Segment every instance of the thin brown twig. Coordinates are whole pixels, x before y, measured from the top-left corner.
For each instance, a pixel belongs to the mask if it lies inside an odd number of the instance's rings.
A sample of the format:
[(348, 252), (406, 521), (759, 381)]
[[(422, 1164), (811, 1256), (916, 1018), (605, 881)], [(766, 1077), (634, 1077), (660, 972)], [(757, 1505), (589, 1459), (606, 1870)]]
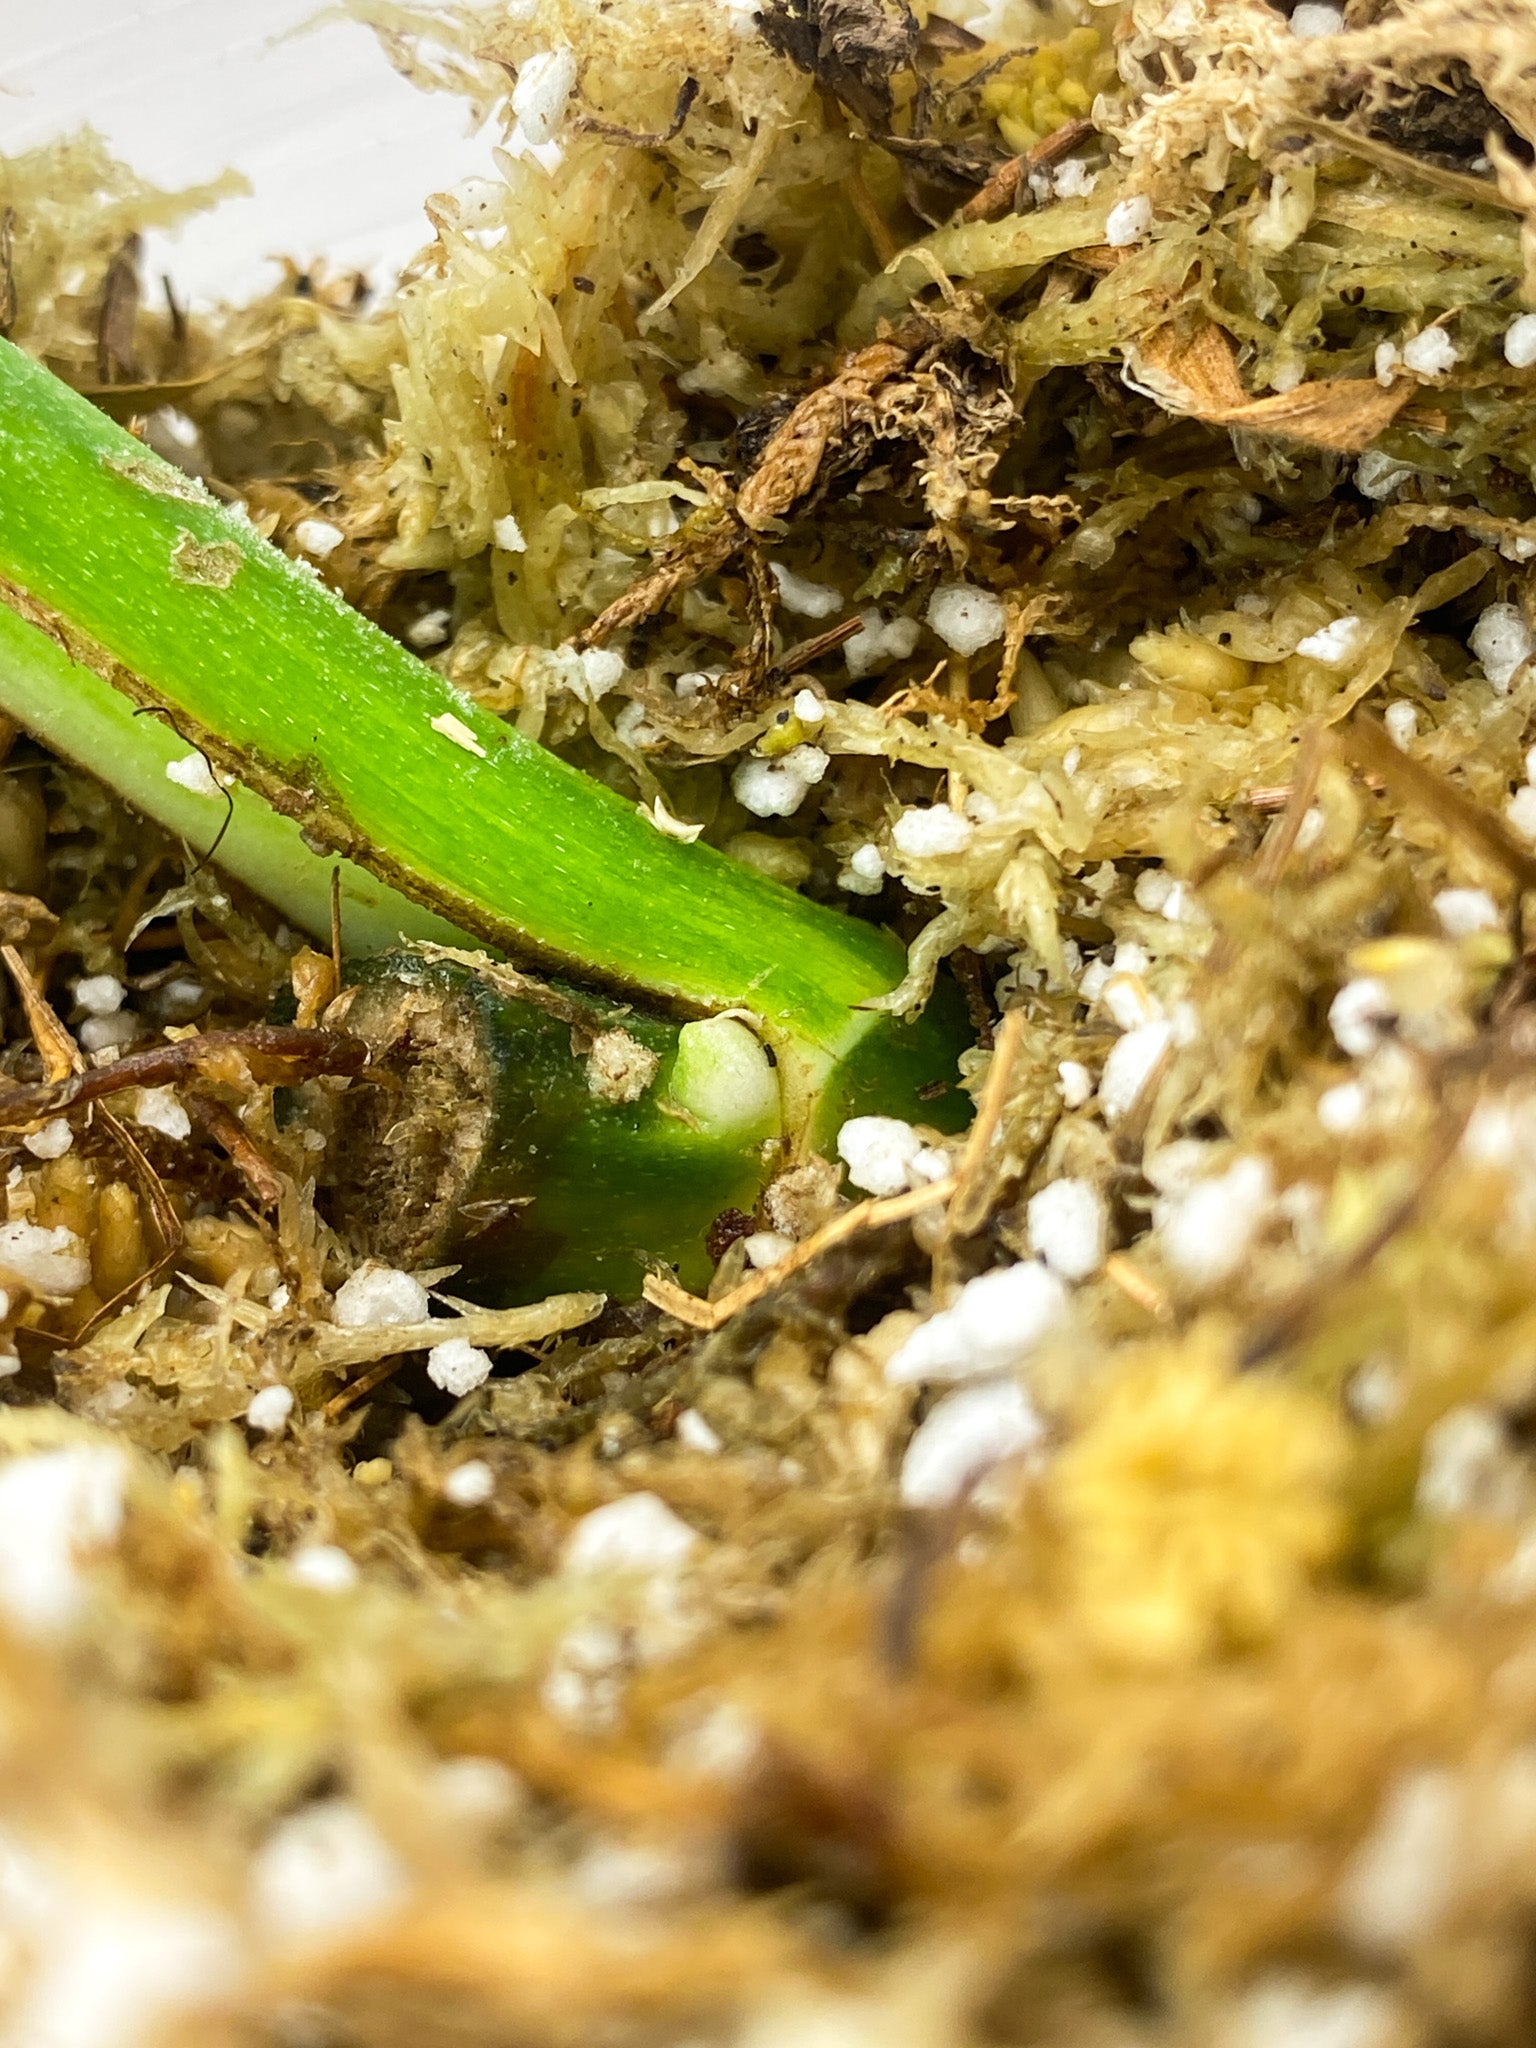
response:
[(1522, 891), (1536, 890), (1536, 857), (1521, 846), (1501, 820), (1458, 789), (1449, 779), (1432, 771), (1394, 744), (1374, 719), (1359, 711), (1339, 735), (1345, 749), (1357, 765), (1368, 770), (1404, 799), (1421, 804), (1505, 871)]
[(1516, 213), (1523, 212), (1519, 201), (1504, 194), (1495, 180), (1460, 172), (1396, 148), (1382, 140), (1309, 113), (1299, 112), (1285, 116), (1287, 124), (1299, 127), (1365, 161), (1376, 164), (1404, 180), (1422, 182), (1458, 198)]
[[(13, 945), (0, 945), (0, 955), (18, 993), (27, 1023), (43, 1065), (45, 1080), (43, 1090), (16, 1091), (31, 1094), (68, 1086), (74, 1078), (83, 1076), (84, 1060), (79, 1047), (45, 999), (30, 969)], [(33, 1114), (44, 1117), (55, 1112), (44, 1108)], [(31, 1113), (13, 1121), (32, 1121)]]
[(1243, 800), (1251, 808), (1263, 814), (1275, 814), (1284, 810), (1290, 798), (1291, 784), (1253, 786), (1244, 793)]
[[(182, 1224), (161, 1179), (126, 1126), (102, 1102), (95, 1111), (98, 1127), (116, 1149), (160, 1245), (148, 1268), (101, 1305), (69, 1342), (82, 1343), (148, 1282), (152, 1282), (171, 1265), (183, 1242)], [(113, 1066), (86, 1073), (81, 1050), (50, 1006), (29, 967), (12, 946), (3, 945), (0, 954), (15, 985), (47, 1078), (42, 1089), (20, 1092), (39, 1095), (56, 1095), (73, 1090), (73, 1101), (85, 1100), (91, 1080), (106, 1080), (116, 1071)], [(34, 1114), (18, 1121), (37, 1121)]]
[(378, 1361), (330, 1400), (322, 1411), (325, 1421), (336, 1422), (351, 1408), (400, 1371), (406, 1354), (398, 1354)]
[(330, 880), (330, 924), (331, 956), (335, 989), (339, 992), (343, 986), (342, 921), (341, 908), (341, 881), (339, 865), (333, 865)]
[(136, 379), (133, 352), (140, 293), (138, 262), (140, 247), (138, 235), (130, 236), (111, 260), (106, 273), (97, 328), (97, 373), (101, 385), (110, 385), (117, 373), (130, 383)]
[(95, 1121), (115, 1147), (126, 1168), (128, 1177), (152, 1226), (158, 1246), (146, 1268), (102, 1304), (70, 1340), (71, 1347), (85, 1342), (149, 1285), (153, 1285), (172, 1266), (184, 1243), (184, 1234), (179, 1216), (162, 1180), (126, 1126), (103, 1103), (94, 1110)]
[(937, 1512), (904, 1515), (899, 1528), (899, 1561), (889, 1592), (878, 1612), (878, 1645), (881, 1662), (894, 1677), (908, 1677), (914, 1668), (927, 1591), (935, 1568), (950, 1551), (963, 1522), (965, 1497), (963, 1489), (954, 1502)]
[(1062, 159), (1096, 132), (1093, 121), (1080, 117), (1058, 127), (1027, 151), (1003, 163), (972, 198), (959, 211), (958, 220), (965, 224), (999, 218), (1014, 205), (1020, 188), (1031, 171), (1043, 169)]
[(775, 679), (786, 678), (838, 649), (863, 628), (863, 618), (857, 615), (791, 646), (774, 663), (771, 673)]
[(8, 205), (0, 215), (0, 335), (8, 338), (17, 318), (19, 306), (15, 283), (13, 250), (14, 244), (15, 208)]
[(1261, 850), (1255, 866), (1255, 880), (1261, 888), (1272, 889), (1279, 881), (1294, 849), (1307, 813), (1315, 797), (1330, 743), (1329, 730), (1320, 724), (1312, 724), (1303, 734), (1298, 752), (1296, 773), (1289, 790), (1284, 810)]
[(968, 1236), (981, 1226), (988, 1208), (986, 1167), (987, 1157), (1006, 1109), (1015, 1071), (1023, 1042), (1026, 1019), (1023, 1009), (1011, 1009), (1002, 1020), (974, 1122), (968, 1134), (955, 1177), (955, 1194), (946, 1214), (944, 1237)]
[[(1264, 892), (1272, 892), (1279, 884), (1317, 789), (1323, 765), (1333, 741), (1330, 728), (1316, 722), (1307, 727), (1301, 738), (1294, 778), (1290, 784), (1248, 795), (1261, 794), (1268, 800), (1258, 809), (1279, 809), (1281, 814), (1262, 844), (1252, 869), (1253, 883)], [(1229, 932), (1221, 931), (1211, 947), (1201, 971), (1206, 984), (1217, 981), (1231, 970), (1234, 942)], [(1142, 1095), (1146, 1098), (1151, 1086), (1150, 1076)]]
[[(87, 1071), (68, 1069), (41, 1084), (0, 1090), (0, 1128), (9, 1128), (62, 1113), (78, 1104), (100, 1100), (129, 1087), (154, 1087), (185, 1080), (196, 1072), (214, 1069), (234, 1054), (244, 1059), (259, 1079), (265, 1076), (289, 1080), (322, 1073), (356, 1074), (367, 1061), (367, 1047), (359, 1040), (340, 1033), (271, 1026), (252, 1027), (205, 1033), (123, 1057), (104, 1067)], [(75, 1047), (49, 1006), (37, 996), (40, 1007), (36, 1020), (24, 994), (22, 999), (46, 1066), (57, 1073), (61, 1055), (56, 1045), (51, 1057), (43, 1042), (50, 1030)], [(0, 954), (15, 980), (19, 967), (27, 985), (31, 979), (12, 947), (0, 947)]]
[(188, 1106), (194, 1119), (228, 1156), (258, 1204), (267, 1209), (278, 1207), (284, 1191), (284, 1181), (250, 1137), (234, 1113), (222, 1101), (194, 1090), (188, 1092)]
[(596, 134), (636, 148), (654, 148), (663, 146), (677, 139), (700, 92), (700, 82), (696, 77), (688, 76), (679, 91), (668, 127), (662, 131), (635, 131), (592, 115), (581, 115), (574, 124), (578, 132)]
[(853, 209), (870, 240), (876, 259), (882, 268), (889, 266), (899, 254), (900, 246), (887, 222), (881, 214), (858, 165), (854, 163), (845, 176), (844, 182)]
[(1167, 1320), (1171, 1312), (1166, 1298), (1151, 1279), (1121, 1253), (1114, 1253), (1105, 1262), (1102, 1273), (1131, 1300), (1158, 1321)]
[(1391, 1207), (1363, 1241), (1328, 1270), (1308, 1281), (1245, 1346), (1240, 1362), (1242, 1369), (1252, 1369), (1301, 1340), (1318, 1312), (1339, 1287), (1364, 1274), (1390, 1242), (1412, 1221), (1430, 1190), (1456, 1154), (1479, 1095), (1471, 1089), (1462, 1109), (1444, 1118), (1427, 1161), (1415, 1185)]
[(665, 1275), (653, 1274), (645, 1279), (644, 1298), (685, 1325), (707, 1333), (718, 1329), (737, 1313), (764, 1297), (833, 1246), (865, 1231), (912, 1216), (952, 1196), (956, 1183), (951, 1177), (902, 1194), (863, 1202), (837, 1216), (798, 1246), (778, 1264), (759, 1272), (713, 1303), (693, 1295)]

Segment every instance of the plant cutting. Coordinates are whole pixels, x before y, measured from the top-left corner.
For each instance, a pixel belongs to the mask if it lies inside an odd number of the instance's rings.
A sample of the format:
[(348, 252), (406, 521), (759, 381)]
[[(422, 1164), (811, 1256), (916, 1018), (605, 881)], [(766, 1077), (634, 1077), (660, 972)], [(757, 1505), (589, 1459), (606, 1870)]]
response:
[[(23, 367), (5, 366), (0, 486), (8, 690), (56, 750), (17, 744), (0, 785), (0, 910), (30, 1002), (8, 1017), (0, 1265), (0, 1686), (11, 1744), (3, 2026), (56, 2048), (641, 2044), (875, 2040), (990, 2048), (1526, 2042), (1530, 2033), (1536, 1275), (1536, 754), (1536, 14), (1516, 0), (1051, 0), (348, 0), (422, 84), (460, 89), (494, 124), (479, 174), (430, 198), (431, 243), (384, 302), (312, 264), (249, 306), (134, 309), (127, 242), (171, 209), (88, 140), (0, 164), (0, 318), (26, 353), (246, 508), (271, 547)], [(961, 1056), (978, 1111), (964, 1144), (925, 1131), (953, 1046), (908, 1067), (885, 1013), (919, 1003), (942, 968), (993, 1036)], [(193, 875), (81, 759), (210, 851), (321, 935), (339, 865), (348, 970), (273, 942), (279, 913)], [(644, 1254), (679, 1264), (604, 1314), (596, 1291), (460, 1313), (490, 1269), (630, 1291)], [(886, 1119), (834, 1134), (860, 1204), (819, 1159), (753, 1193), (787, 1141), (821, 1143), (877, 1065)], [(860, 932), (661, 832), (679, 828), (869, 922)], [(755, 1212), (700, 1293), (703, 1227), (722, 1206)], [(172, 12), (225, 76), (226, 9)], [(324, 127), (293, 119), (318, 189), (338, 129), (330, 77)], [(404, 643), (382, 650), (284, 549)], [(287, 972), (302, 1040), (263, 1019)]]
[[(545, 1160), (512, 1110), (482, 1125), (470, 1185), (486, 1172), (517, 1204), (549, 1194), (548, 1136), (577, 1116), (595, 1123), (579, 1169), (580, 1200), (542, 1258), (516, 1273), (517, 1292), (608, 1258), (607, 1188), (627, 1204), (645, 1187), (646, 1230), (632, 1213), (621, 1259), (633, 1292), (636, 1248), (680, 1257), (699, 1277), (703, 1232), (718, 1209), (750, 1201), (788, 1147), (825, 1144), (844, 1118), (867, 1108), (954, 1122), (918, 1094), (951, 1081), (962, 1036), (944, 1003), (913, 1024), (863, 1007), (901, 979), (903, 951), (890, 934), (812, 904), (737, 861), (666, 836), (634, 806), (475, 706), (207, 493), (8, 342), (1, 344), (0, 380), (0, 710), (197, 846), (307, 932), (329, 931), (332, 869), (340, 862), (341, 935), (356, 954), (410, 940), (484, 948), (603, 997), (597, 1008), (566, 990), (550, 999), (537, 982), (479, 983), (486, 1066), (472, 1084), (481, 1099), (500, 1099), (498, 1073), (537, 1070)], [(628, 1078), (608, 1083), (591, 1072), (590, 1042), (604, 1032), (627, 1032), (641, 1057)], [(448, 977), (461, 994), (475, 971), (460, 962)], [(452, 1249), (446, 1226), (417, 1249)]]

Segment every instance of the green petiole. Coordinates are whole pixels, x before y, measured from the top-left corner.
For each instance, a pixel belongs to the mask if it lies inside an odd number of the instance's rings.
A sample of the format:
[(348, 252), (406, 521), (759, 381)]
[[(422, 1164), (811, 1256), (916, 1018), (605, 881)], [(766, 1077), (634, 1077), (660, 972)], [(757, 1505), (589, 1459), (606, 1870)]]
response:
[(370, 1067), (342, 1099), (330, 1170), (338, 1221), (379, 1257), (406, 1268), (457, 1265), (456, 1288), (479, 1300), (509, 1301), (565, 1287), (572, 1277), (621, 1298), (638, 1295), (649, 1265), (662, 1260), (690, 1287), (703, 1287), (711, 1274), (705, 1243), (717, 1216), (754, 1206), (781, 1129), (776, 1076), (755, 1036), (734, 1018), (718, 1017), (677, 1025), (598, 998), (547, 985), (523, 993), (520, 977), (456, 952), (425, 947), (388, 952), (362, 964), (345, 1027), (370, 1047)]
[[(951, 1080), (966, 1035), (955, 1010), (941, 1003), (912, 1025), (858, 1007), (900, 980), (904, 953), (892, 935), (816, 905), (707, 847), (683, 845), (657, 832), (629, 803), (476, 706), (258, 536), (252, 528), (10, 344), (0, 341), (0, 710), (203, 851), (230, 813), (217, 861), (309, 933), (328, 931), (331, 870), (341, 861), (344, 936), (350, 951), (367, 954), (403, 940), (490, 947), (525, 966), (676, 1019), (745, 1010), (776, 1061), (782, 1139), (825, 1146), (844, 1116), (866, 1109), (950, 1123), (961, 1098), (929, 1107), (918, 1091)], [(230, 791), (188, 789), (166, 770), (201, 753)]]

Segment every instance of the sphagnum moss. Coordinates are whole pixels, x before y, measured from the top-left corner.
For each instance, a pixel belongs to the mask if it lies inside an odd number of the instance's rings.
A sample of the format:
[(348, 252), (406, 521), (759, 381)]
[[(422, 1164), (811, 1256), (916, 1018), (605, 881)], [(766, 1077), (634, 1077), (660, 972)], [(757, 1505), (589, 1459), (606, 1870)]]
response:
[[(66, 1151), (18, 1014), (4, 1062), (34, 1115), (10, 1127), (0, 1531), (12, 2031), (52, 2042), (642, 2043), (1295, 2044), (1524, 2043), (1532, 1911), (1536, 1119), (1524, 912), (1532, 882), (1536, 512), (1527, 272), (1535, 116), (1528, 10), (1481, 0), (1281, 11), (1252, 0), (916, 10), (788, 0), (752, 15), (704, 0), (422, 12), (365, 0), (398, 61), (517, 118), (482, 182), (430, 202), (434, 244), (390, 308), (363, 313), (324, 275), (178, 331), (146, 309), (102, 402), (209, 477), (290, 554), (316, 516), (341, 533), (320, 574), (473, 702), (454, 713), (486, 745), (499, 720), (730, 858), (901, 931), (900, 1010), (957, 981), (974, 1015), (969, 1138), (898, 1122), (848, 1137), (849, 1163), (900, 1190), (859, 1209), (829, 1141), (711, 1229), (712, 1302), (467, 1311), (450, 1273), (364, 1270), (330, 1195), (362, 1097), (343, 1071), (263, 1068), (248, 1026), (290, 984), (302, 1029), (345, 1027), (331, 961), (76, 770), (18, 740), (0, 782), (0, 916), (19, 963), (96, 1052), (154, 1051), (108, 1098), (144, 1156), (67, 1104)], [(0, 168), (16, 341), (92, 390), (106, 270), (129, 230), (175, 210), (82, 142)], [(497, 1369), (459, 1399), (429, 1378), (426, 1352), (454, 1339)], [(156, 1264), (141, 1295), (102, 1309), (133, 1261)], [(153, 1171), (176, 1215), (162, 1266)]]

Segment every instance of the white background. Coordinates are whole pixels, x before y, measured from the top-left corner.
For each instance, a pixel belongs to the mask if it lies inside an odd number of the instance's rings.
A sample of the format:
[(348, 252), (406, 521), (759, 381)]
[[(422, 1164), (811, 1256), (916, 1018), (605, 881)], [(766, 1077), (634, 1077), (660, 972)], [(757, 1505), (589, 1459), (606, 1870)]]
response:
[(145, 250), (146, 279), (166, 269), (193, 302), (248, 294), (274, 281), (268, 258), (278, 252), (366, 269), (381, 284), (430, 236), (421, 211), (424, 196), (488, 168), (492, 135), (469, 136), (466, 105), (450, 95), (419, 93), (395, 73), (369, 31), (344, 21), (281, 40), (318, 12), (322, 0), (0, 0), (0, 152), (13, 153), (87, 122), (99, 129), (117, 152), (153, 181), (171, 187), (204, 180), (231, 164), (251, 178), (256, 197), (231, 201), (190, 223), (176, 240)]

